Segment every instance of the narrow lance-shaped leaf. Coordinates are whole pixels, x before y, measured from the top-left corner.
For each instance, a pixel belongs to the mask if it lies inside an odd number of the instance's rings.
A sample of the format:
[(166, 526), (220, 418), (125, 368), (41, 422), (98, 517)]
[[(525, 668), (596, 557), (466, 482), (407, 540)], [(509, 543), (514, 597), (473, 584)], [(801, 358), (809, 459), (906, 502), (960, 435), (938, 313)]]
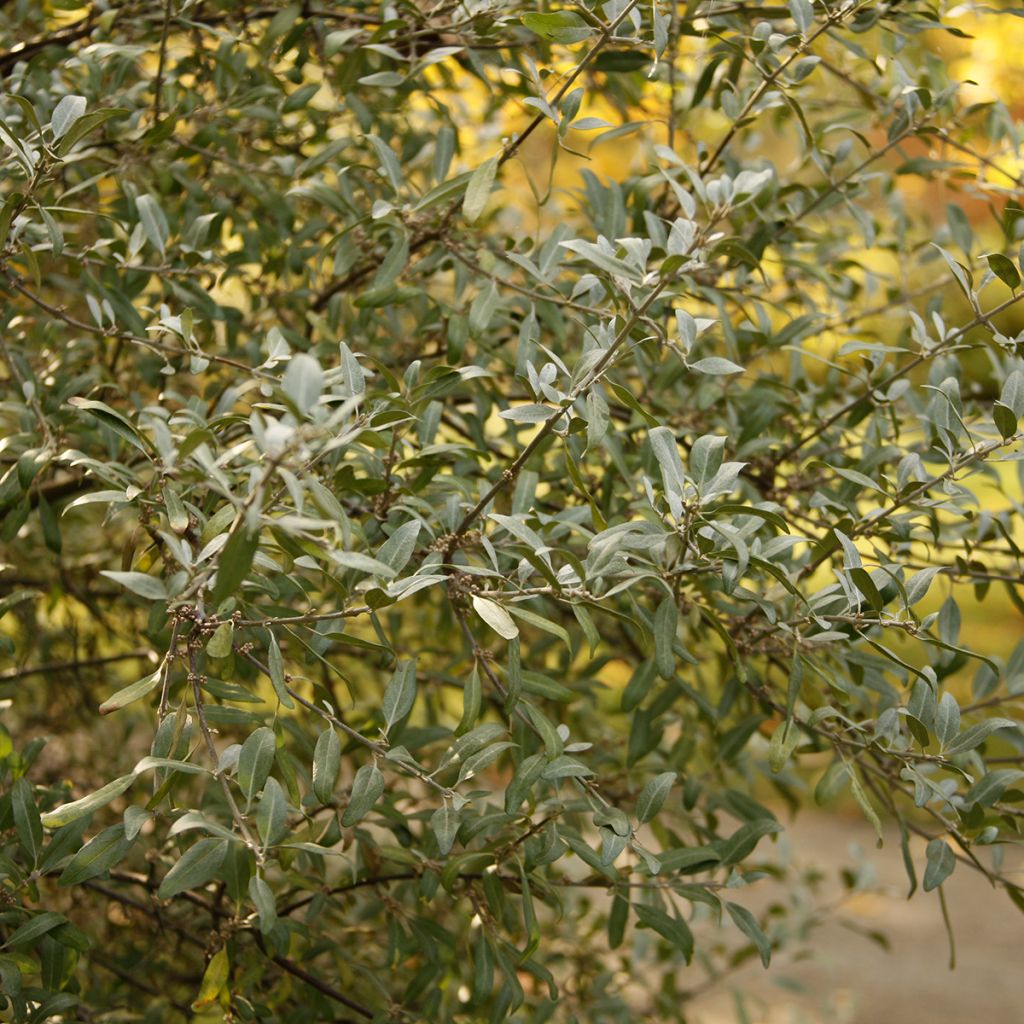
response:
[(649, 431), (648, 437), (653, 451), (661, 470), (663, 485), (666, 492), (682, 495), (685, 485), (685, 479), (674, 433), (668, 427), (658, 427)]
[(274, 895), (273, 891), (264, 879), (258, 876), (253, 876), (249, 883), (249, 894), (258, 912), (261, 933), (265, 936), (271, 932), (277, 921), (277, 915)]
[(662, 808), (676, 778), (676, 773), (672, 771), (661, 773), (647, 783), (641, 792), (637, 805), (637, 820), (642, 824), (652, 820)]
[(745, 372), (743, 367), (723, 357), (705, 357), (690, 364), (690, 368), (701, 374), (719, 376), (724, 375), (741, 374)]
[(258, 833), (265, 846), (280, 840), (284, 834), (287, 812), (287, 802), (283, 789), (274, 777), (268, 777), (264, 785), (262, 794), (257, 805), (255, 817)]
[(468, 223), (474, 223), (482, 213), (487, 204), (496, 175), (498, 167), (498, 156), (494, 156), (483, 163), (474, 171), (469, 181), (463, 203), (463, 214)]
[(276, 746), (276, 738), (272, 728), (262, 727), (253, 732), (243, 743), (238, 762), (237, 779), (246, 803), (247, 808), (256, 793), (263, 787), (273, 763)]
[(500, 636), (508, 640), (516, 638), (519, 634), (519, 629), (507, 611), (499, 604), (489, 599), (473, 594), (472, 599), (473, 607), (479, 616)]
[(149, 194), (144, 194), (136, 198), (136, 204), (143, 229), (147, 238), (163, 257), (166, 252), (166, 243), (169, 236), (169, 227), (166, 217), (157, 200)]
[(64, 133), (56, 148), (58, 155), (62, 157), (68, 154), (77, 142), (84, 138), (91, 132), (109, 120), (123, 118), (129, 115), (130, 111), (125, 108), (107, 108), (80, 115)]
[(754, 916), (747, 908), (730, 902), (726, 902), (726, 908), (730, 916), (739, 929), (751, 940), (758, 952), (763, 966), (767, 968), (770, 964), (771, 954), (771, 944)]
[(125, 572), (102, 570), (101, 574), (140, 596), (152, 600), (161, 600), (166, 599), (168, 595), (164, 583), (159, 579), (148, 574), (139, 572)]
[(633, 908), (638, 920), (645, 926), (654, 930), (682, 953), (687, 963), (692, 959), (694, 948), (694, 937), (688, 925), (681, 918), (671, 917), (659, 908), (640, 903), (634, 903)]
[(49, 828), (56, 828), (86, 816), (109, 803), (128, 789), (136, 779), (136, 774), (132, 773), (121, 777), (107, 784), (96, 791), (76, 801), (62, 805), (49, 812), (41, 815), (42, 824)]
[(86, 412), (116, 434), (143, 453), (148, 456), (151, 450), (146, 440), (131, 421), (121, 413), (101, 401), (76, 396), (68, 399), (68, 405)]
[(945, 839), (937, 838), (929, 842), (926, 849), (927, 864), (923, 880), (923, 888), (926, 892), (931, 891), (941, 885), (949, 876), (956, 866), (956, 857)]
[(85, 97), (77, 95), (69, 95), (62, 98), (55, 107), (52, 115), (50, 125), (54, 140), (59, 140), (66, 134), (75, 122), (85, 114), (87, 106)]
[(460, 736), (466, 734), (476, 726), (479, 718), (482, 704), (482, 688), (480, 672), (478, 667), (475, 663), (466, 681), (463, 690), (463, 708), (461, 718), (456, 728), (456, 734)]
[(607, 928), (608, 934), (608, 945), (610, 949), (617, 949), (621, 944), (623, 940), (630, 907), (629, 901), (621, 892), (616, 891), (613, 898), (612, 907), (609, 915)]
[(674, 599), (670, 596), (663, 599), (659, 605), (654, 617), (655, 660), (659, 673), (665, 680), (675, 677), (676, 659), (674, 648), (679, 617), (678, 608)]
[(212, 597), (213, 604), (219, 605), (228, 595), (232, 594), (239, 588), (249, 571), (258, 543), (258, 535), (247, 531), (244, 527), (240, 527), (231, 533), (222, 550), (218, 561), (216, 583)]
[(348, 804), (342, 816), (342, 826), (349, 827), (356, 824), (370, 811), (384, 791), (385, 781), (382, 772), (373, 764), (365, 764), (359, 768), (354, 779)]
[(431, 817), (430, 826), (436, 837), (441, 854), (445, 856), (452, 850), (460, 824), (460, 817), (457, 811), (448, 803), (444, 803)]
[(63, 915), (54, 911), (44, 911), (37, 914), (16, 928), (6, 941), (1, 948), (10, 948), (14, 949), (34, 943), (37, 939), (51, 931), (68, 923), (68, 919)]
[(157, 894), (160, 899), (168, 899), (181, 892), (199, 887), (206, 884), (217, 877), (227, 855), (230, 840), (210, 837), (199, 840), (179, 859), (165, 876), (159, 887)]
[(959, 734), (960, 726), (960, 709), (955, 699), (951, 693), (945, 692), (937, 705), (934, 715), (934, 731), (941, 745), (946, 746)]
[(382, 709), (385, 717), (385, 733), (389, 732), (393, 725), (404, 718), (412, 709), (416, 696), (416, 663), (413, 658), (400, 661), (385, 690)]
[(314, 795), (323, 805), (331, 802), (340, 767), (340, 758), (341, 750), (340, 741), (333, 727), (329, 726), (320, 734), (315, 745), (312, 769), (312, 784)]
[(133, 840), (125, 835), (124, 824), (117, 824), (104, 830), (90, 840), (72, 859), (61, 874), (59, 881), (60, 886), (79, 885), (88, 880), (103, 875), (123, 859), (133, 845)]
[(33, 864), (37, 864), (42, 847), (43, 833), (42, 824), (31, 784), (23, 777), (17, 780), (11, 788), (11, 804), (15, 827), (20, 843), (30, 857)]
[(377, 553), (377, 559), (387, 565), (397, 574), (403, 569), (413, 555), (421, 529), (421, 524), (416, 520), (411, 520), (394, 531)]
[(996, 731), (1009, 728), (1019, 728), (1018, 722), (998, 716), (972, 725), (961, 733), (947, 745), (944, 754), (949, 757), (972, 750), (989, 738)]
[(294, 708), (294, 703), (287, 689), (287, 683), (284, 662), (281, 650), (275, 635), (271, 631), (268, 643), (268, 660), (269, 676), (276, 695), (281, 704), (288, 709)]
[(324, 375), (319, 363), (311, 355), (300, 353), (291, 359), (283, 379), (283, 389), (301, 413), (308, 413), (319, 399), (322, 391)]

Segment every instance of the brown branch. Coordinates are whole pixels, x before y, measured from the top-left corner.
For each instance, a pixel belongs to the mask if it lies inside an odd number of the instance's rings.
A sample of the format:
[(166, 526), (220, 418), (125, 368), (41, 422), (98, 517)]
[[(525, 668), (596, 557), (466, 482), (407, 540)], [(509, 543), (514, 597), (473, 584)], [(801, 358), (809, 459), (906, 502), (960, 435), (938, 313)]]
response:
[(95, 25), (96, 11), (92, 8), (88, 15), (63, 31), (24, 43), (15, 44), (8, 53), (0, 54), (0, 76), (8, 74), (19, 61), (26, 60), (45, 49), (54, 46), (63, 46), (87, 37), (92, 31)]
[(265, 371), (229, 357), (197, 351), (135, 335), (128, 332), (107, 329), (81, 321), (66, 313), (62, 307), (54, 306), (28, 289), (17, 275), (5, 266), (0, 266), (0, 270), (12, 288), (29, 300), (39, 308), (72, 327), (95, 336), (111, 338), (136, 344), (162, 356), (175, 355), (199, 356), (222, 365), (226, 365), (253, 375), (272, 380), (277, 379)]
[[(186, 941), (203, 950), (207, 948), (207, 941), (175, 922), (166, 919), (157, 908), (95, 881), (90, 880), (83, 883), (85, 887), (93, 890), (110, 899), (138, 910), (157, 922), (161, 930), (170, 929)], [(351, 999), (332, 986), (318, 978), (283, 956), (276, 955), (268, 958), (280, 968), (337, 1002), (356, 1012), (366, 1019), (372, 1019), (374, 1015), (368, 1008)], [(257, 944), (263, 953), (268, 953), (261, 940), (257, 935)], [(149, 892), (156, 884), (148, 879), (145, 884)], [(354, 1022), (341, 1020), (335, 1024), (354, 1024)]]
[(189, 1021), (195, 1016), (188, 1005), (172, 999), (139, 976), (138, 970), (132, 971), (125, 970), (109, 959), (94, 950), (89, 955), (89, 961), (96, 964), (111, 973), (130, 986), (137, 989), (155, 999), (166, 998), (168, 1003)]
[(57, 661), (44, 663), (26, 668), (10, 670), (0, 673), (0, 684), (13, 682), (36, 675), (71, 671), (76, 672), (84, 668), (96, 667), (128, 660), (148, 660), (153, 653), (147, 649), (141, 649), (136, 651), (115, 655), (68, 661)]
[[(283, 956), (275, 955), (269, 958), (285, 971), (329, 998), (345, 1006), (365, 1019), (373, 1019), (375, 1015), (369, 1008), (347, 996), (343, 993), (329, 984)], [(257, 937), (257, 942), (261, 949), (266, 952), (261, 938)]]
[[(311, 308), (316, 312), (322, 311), (336, 294), (347, 290), (360, 283), (378, 269), (380, 261), (374, 257), (352, 269), (344, 276), (333, 282), (319, 292), (313, 300)], [(428, 229), (414, 235), (409, 244), (410, 255), (415, 254), (430, 243), (439, 239), (447, 225), (448, 216), (447, 214), (441, 226)]]

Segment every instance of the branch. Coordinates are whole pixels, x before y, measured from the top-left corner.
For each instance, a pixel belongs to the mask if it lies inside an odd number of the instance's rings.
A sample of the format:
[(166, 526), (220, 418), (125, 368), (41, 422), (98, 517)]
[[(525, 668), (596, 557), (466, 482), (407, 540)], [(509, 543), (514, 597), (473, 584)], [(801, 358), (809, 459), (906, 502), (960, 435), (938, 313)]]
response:
[(116, 655), (77, 660), (48, 662), (26, 668), (9, 670), (0, 674), (0, 684), (14, 682), (32, 676), (71, 671), (76, 672), (84, 668), (96, 667), (128, 660), (151, 660), (154, 653), (146, 648), (135, 651)]
[(161, 356), (174, 355), (200, 356), (213, 362), (231, 367), (268, 380), (276, 381), (275, 377), (265, 371), (229, 357), (203, 352), (134, 335), (129, 332), (106, 329), (77, 319), (67, 314), (63, 308), (55, 306), (30, 291), (18, 276), (6, 266), (0, 265), (0, 270), (10, 285), (39, 308), (70, 326), (92, 335), (126, 341), (146, 348)]
[(95, 25), (96, 10), (91, 8), (89, 14), (63, 31), (28, 42), (15, 44), (6, 54), (0, 54), (0, 76), (6, 75), (19, 61), (26, 60), (50, 46), (63, 46), (89, 36)]
[[(322, 994), (346, 1007), (366, 1019), (373, 1019), (375, 1015), (369, 1008), (359, 1003), (283, 956), (275, 955), (269, 958), (288, 973), (299, 979)], [(261, 938), (256, 938), (261, 950), (266, 951)]]

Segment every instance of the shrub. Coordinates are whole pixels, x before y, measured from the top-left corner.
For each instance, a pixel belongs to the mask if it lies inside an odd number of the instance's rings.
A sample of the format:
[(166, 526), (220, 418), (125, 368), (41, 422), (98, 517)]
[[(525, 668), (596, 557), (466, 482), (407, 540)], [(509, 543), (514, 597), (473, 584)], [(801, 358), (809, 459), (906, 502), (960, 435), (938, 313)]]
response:
[(811, 923), (799, 898), (753, 913), (743, 888), (771, 872), (794, 894), (805, 883), (771, 855), (785, 810), (850, 799), (905, 861), (911, 889), (938, 890), (954, 868), (979, 870), (1024, 905), (1000, 858), (1018, 838), (1022, 745), (1015, 713), (1024, 659), (960, 627), (980, 599), (1020, 614), (1019, 448), (1024, 379), (1020, 355), (1016, 124), (1002, 103), (965, 101), (933, 47), (965, 34), (924, 2), (602, 4), (536, 9), (531, 4), (103, 3), (3, 4), (0, 358), (6, 371), (0, 492), (7, 732), (0, 733), (0, 976), (7, 1019), (530, 1021), (685, 1020), (687, 998), (749, 958), (803, 942)]

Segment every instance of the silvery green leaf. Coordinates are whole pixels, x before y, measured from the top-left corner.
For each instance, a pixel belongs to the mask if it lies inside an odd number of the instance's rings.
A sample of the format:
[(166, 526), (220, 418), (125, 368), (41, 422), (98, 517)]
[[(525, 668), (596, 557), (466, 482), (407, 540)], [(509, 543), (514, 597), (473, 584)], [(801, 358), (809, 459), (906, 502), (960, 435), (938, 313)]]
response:
[(551, 417), (557, 410), (549, 406), (538, 404), (525, 404), (500, 411), (500, 417), (516, 422), (535, 423), (542, 423)]
[(674, 648), (679, 619), (678, 608), (673, 597), (667, 596), (660, 602), (654, 617), (655, 662), (660, 675), (666, 679), (674, 679), (676, 664)]
[(228, 851), (229, 841), (212, 837), (199, 840), (179, 859), (165, 876), (157, 892), (158, 899), (168, 899), (183, 891), (201, 887), (215, 878), (220, 870)]
[(915, 573), (907, 582), (905, 587), (907, 598), (907, 607), (912, 607), (922, 600), (928, 592), (935, 576), (942, 570), (938, 567), (927, 567)]
[(729, 360), (721, 357), (706, 357), (690, 364), (690, 368), (702, 374), (711, 375), (720, 375), (741, 374), (745, 372), (744, 368)]
[(147, 822), (153, 820), (153, 813), (145, 808), (140, 806), (130, 805), (124, 811), (124, 830), (125, 838), (130, 841), (136, 837)]
[(744, 907), (730, 902), (726, 902), (726, 908), (733, 921), (737, 926), (751, 941), (757, 950), (763, 967), (767, 968), (770, 964), (771, 954), (771, 944), (751, 911)]
[(136, 204), (145, 236), (156, 249), (164, 256), (166, 250), (166, 243), (169, 236), (169, 226), (165, 215), (158, 202), (152, 195), (144, 194), (136, 197)]
[(41, 823), (48, 828), (57, 828), (83, 817), (104, 806), (126, 791), (136, 779), (135, 772), (120, 777), (81, 799), (61, 805), (54, 809), (41, 815)]
[(460, 824), (460, 817), (457, 811), (449, 804), (445, 803), (431, 816), (430, 826), (436, 837), (441, 855), (446, 856), (452, 850)]
[(668, 427), (658, 427), (649, 431), (648, 435), (651, 447), (661, 470), (663, 485), (666, 492), (682, 495), (685, 489), (685, 478), (676, 440), (674, 433)]
[(690, 475), (694, 480), (699, 490), (703, 490), (705, 486), (718, 472), (722, 463), (722, 455), (727, 439), (723, 436), (704, 435), (694, 441), (690, 451), (689, 464)]
[(927, 892), (939, 887), (952, 873), (956, 866), (956, 858), (948, 843), (943, 839), (937, 838), (930, 841), (926, 848), (927, 864), (923, 881), (923, 889)]
[(403, 524), (396, 529), (378, 551), (376, 556), (377, 560), (387, 565), (397, 574), (406, 566), (413, 554), (421, 529), (420, 521), (414, 519)]
[(303, 352), (293, 356), (289, 362), (283, 381), (283, 389), (301, 413), (306, 414), (316, 405), (322, 392), (324, 376), (323, 371), (316, 359)]
[(53, 110), (50, 124), (54, 141), (62, 138), (72, 126), (86, 112), (87, 104), (86, 98), (78, 95), (69, 95), (62, 98)]
[[(975, 749), (995, 732), (1006, 728), (1020, 728), (1019, 724), (1011, 719), (1000, 717), (995, 717), (976, 723), (962, 732), (945, 747), (944, 754), (947, 758)], [(47, 821), (44, 815), (44, 824)]]
[(287, 814), (287, 802), (282, 786), (272, 777), (268, 777), (264, 785), (262, 794), (256, 808), (255, 819), (259, 836), (265, 845), (271, 845), (282, 837)]
[(462, 208), (464, 217), (469, 224), (475, 222), (483, 212), (487, 204), (496, 176), (499, 164), (499, 156), (494, 156), (478, 166), (472, 175), (467, 186)]
[(940, 743), (944, 747), (948, 744), (960, 733), (960, 709), (952, 693), (944, 692), (936, 707), (933, 719), (935, 733)]
[(385, 690), (382, 708), (385, 719), (385, 732), (389, 731), (394, 724), (404, 718), (412, 708), (416, 697), (416, 659), (406, 659), (399, 662)]
[(396, 570), (383, 561), (360, 552), (352, 551), (335, 551), (331, 553), (331, 558), (339, 565), (347, 569), (352, 569), (366, 574), (382, 576), (389, 579), (397, 575)]
[(163, 600), (169, 596), (162, 580), (142, 572), (126, 572), (101, 570), (101, 575), (105, 576), (138, 595), (151, 600)]
[(269, 676), (277, 698), (283, 706), (289, 709), (294, 708), (294, 703), (287, 690), (283, 657), (277, 640), (274, 634), (270, 631), (268, 645), (268, 660)]
[(163, 674), (163, 670), (159, 669), (138, 681), (118, 690), (104, 701), (99, 707), (99, 712), (104, 715), (120, 709), (135, 701), (145, 697), (160, 684)]
[(642, 824), (652, 820), (658, 813), (662, 807), (675, 781), (677, 774), (674, 770), (658, 774), (645, 785), (638, 800), (636, 813), (638, 822)]
[(813, 6), (811, 0), (789, 0), (789, 10), (801, 34), (805, 36), (813, 23), (814, 19)]
[(248, 889), (249, 895), (258, 913), (261, 933), (265, 936), (271, 932), (277, 921), (277, 915), (274, 895), (273, 891), (264, 879), (258, 876), (254, 876), (250, 879)]
[(462, 763), (458, 777), (457, 784), (474, 777), (496, 760), (505, 750), (512, 748), (516, 745), (509, 741), (503, 741), (489, 746), (467, 757)]
[(329, 726), (320, 733), (315, 746), (312, 767), (312, 786), (315, 797), (323, 804), (331, 803), (340, 767), (340, 741), (333, 727)]
[(274, 760), (276, 745), (276, 737), (272, 728), (262, 727), (255, 730), (244, 742), (239, 755), (237, 779), (247, 807), (258, 792), (262, 789)]
[(519, 629), (510, 615), (501, 605), (489, 599), (473, 594), (472, 601), (474, 609), (483, 621), (507, 641), (519, 636)]
[(342, 817), (342, 826), (351, 827), (364, 818), (384, 792), (385, 782), (382, 772), (373, 764), (365, 764), (358, 769), (354, 779), (349, 800)]
[(125, 857), (133, 844), (133, 838), (126, 837), (124, 824), (117, 824), (104, 829), (81, 848), (63, 870), (59, 880), (61, 886), (80, 885), (107, 872)]

